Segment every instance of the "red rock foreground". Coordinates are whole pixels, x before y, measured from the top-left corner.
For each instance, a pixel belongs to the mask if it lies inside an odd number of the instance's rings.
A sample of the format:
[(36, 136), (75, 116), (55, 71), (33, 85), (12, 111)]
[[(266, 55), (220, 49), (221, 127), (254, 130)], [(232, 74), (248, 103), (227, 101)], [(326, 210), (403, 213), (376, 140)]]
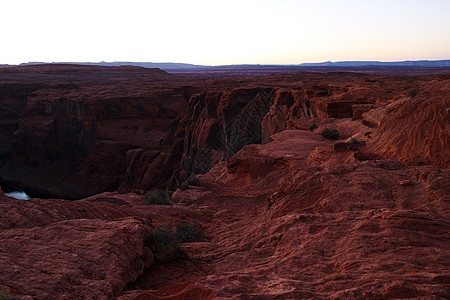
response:
[[(437, 299), (450, 297), (449, 198), (450, 172), (433, 166), (405, 166), (394, 160), (354, 161), (354, 152), (332, 152), (332, 142), (314, 133), (288, 130), (274, 136), (269, 144), (245, 146), (229, 163), (218, 165), (200, 180), (207, 188), (195, 187), (175, 193), (174, 198), (189, 198), (194, 202), (188, 206), (177, 204), (172, 207), (136, 205), (140, 196), (112, 194), (74, 202), (59, 200), (37, 200), (24, 201), (1, 197), (2, 221), (0, 256), (1, 261), (0, 288), (6, 293), (21, 296), (29, 295), (37, 299), (104, 299), (112, 297), (134, 285), (134, 289), (125, 293), (120, 299), (162, 299), (169, 294), (175, 299), (207, 299), (214, 295), (219, 298), (280, 299), (357, 299), (404, 298), (431, 296)], [(192, 260), (153, 265), (151, 251), (144, 241), (154, 225), (173, 224), (183, 219), (198, 219), (206, 234), (208, 242), (183, 244), (184, 249)], [(318, 152), (327, 154), (327, 161), (317, 160)]]
[(145, 218), (140, 218), (125, 208), (119, 209), (106, 205), (94, 205), (87, 203), (72, 203), (61, 200), (41, 200), (19, 201), (3, 196), (0, 203), (2, 213), (0, 238), (1, 242), (0, 251), (0, 290), (8, 294), (29, 295), (37, 299), (56, 299), (60, 298), (73, 299), (94, 298), (98, 299), (110, 297), (123, 290), (128, 282), (136, 280), (144, 270), (152, 264), (152, 253), (144, 244), (145, 237), (150, 233), (151, 228)]
[[(267, 139), (267, 143), (247, 145), (238, 150), (229, 143), (221, 144), (206, 162), (214, 165), (211, 170), (172, 194), (174, 205), (143, 205), (142, 196), (130, 193), (107, 192), (77, 201), (35, 199), (24, 201), (0, 195), (0, 293), (23, 299), (213, 299), (390, 299), (395, 298), (450, 299), (450, 204), (449, 135), (450, 88), (449, 79), (427, 81), (416, 95), (400, 95), (394, 100), (364, 109), (357, 117), (318, 115), (323, 107), (336, 107), (336, 115), (344, 106), (309, 104), (309, 116), (300, 112), (306, 100), (301, 93), (288, 94), (277, 90), (270, 111), (259, 121), (269, 126), (260, 127)], [(179, 123), (169, 136), (175, 141), (186, 132), (192, 137), (188, 154), (195, 158), (206, 137), (214, 138), (214, 124), (224, 125), (230, 120), (225, 116), (214, 115), (210, 123), (206, 117), (188, 120), (187, 115), (205, 116), (208, 105), (217, 101), (222, 112), (233, 111), (239, 99), (250, 98), (253, 106), (262, 95), (259, 89), (233, 92), (225, 97), (215, 93), (191, 97), (189, 110), (178, 119)], [(159, 259), (151, 234), (158, 228), (173, 227), (181, 221), (197, 222), (205, 234), (205, 241), (180, 244), (185, 254), (169, 261)], [(326, 139), (319, 134), (324, 128), (337, 129), (341, 134), (338, 140)], [(188, 166), (199, 164), (181, 155)], [(217, 159), (228, 153), (227, 161)], [(241, 92), (246, 97), (235, 97)]]
[[(248, 146), (236, 155), (237, 161), (232, 167), (223, 165), (205, 176), (205, 181), (219, 177), (213, 193), (201, 197), (195, 202), (199, 207), (207, 206), (218, 211), (211, 218), (209, 226), (214, 233), (212, 241), (218, 245), (214, 250), (203, 254), (203, 259), (211, 259), (215, 271), (199, 280), (199, 285), (215, 290), (219, 297), (300, 299), (307, 298), (314, 299), (403, 298), (425, 296), (450, 297), (450, 277), (449, 202), (450, 172), (433, 167), (406, 167), (393, 160), (382, 160), (346, 163), (355, 153), (336, 153), (331, 151), (331, 142), (302, 131), (286, 131), (276, 135), (273, 142), (265, 145)], [(317, 162), (315, 146), (321, 147), (330, 160)], [(263, 188), (278, 181), (277, 188), (273, 190)], [(265, 203), (264, 198), (268, 199), (269, 209)]]
[[(2, 213), (0, 220), (0, 296), (13, 294), (17, 297), (27, 299), (107, 299), (119, 294), (138, 279), (141, 275), (153, 265), (153, 256), (148, 239), (155, 225), (161, 225), (159, 215), (164, 215), (164, 222), (179, 222), (186, 218), (197, 218), (195, 212), (182, 208), (162, 207), (152, 208), (140, 206), (133, 207), (134, 203), (141, 203), (141, 197), (133, 194), (122, 195), (107, 193), (95, 197), (78, 201), (32, 199), (27, 201), (14, 199), (3, 195), (0, 196), (0, 209)], [(212, 294), (208, 290), (202, 294)]]

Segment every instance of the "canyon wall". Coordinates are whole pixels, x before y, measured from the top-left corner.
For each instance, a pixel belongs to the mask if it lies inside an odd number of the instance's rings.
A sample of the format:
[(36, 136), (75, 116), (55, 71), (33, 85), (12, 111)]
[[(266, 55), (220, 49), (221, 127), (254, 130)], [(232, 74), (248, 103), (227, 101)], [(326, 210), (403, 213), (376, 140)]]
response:
[[(9, 83), (11, 72), (24, 78), (14, 86), (4, 84), (1, 98), (6, 109), (3, 114), (11, 116), (2, 120), (0, 136), (4, 142), (2, 146), (0, 178), (4, 187), (10, 186), (26, 190), (35, 195), (77, 199), (104, 191), (118, 190), (122, 192), (135, 191), (141, 193), (154, 188), (174, 189), (191, 174), (206, 173), (217, 163), (228, 159), (248, 144), (269, 142), (273, 134), (292, 128), (306, 129), (315, 124), (317, 132), (323, 128), (337, 126), (333, 120), (359, 118), (369, 111), (382, 110), (388, 104), (404, 97), (406, 92), (421, 81), (427, 82), (436, 77), (409, 77), (365, 75), (348, 73), (331, 73), (327, 74), (299, 73), (242, 78), (192, 78), (170, 75), (162, 71), (131, 67), (105, 68), (55, 65), (1, 69), (0, 79)], [(366, 116), (366, 125), (377, 126), (372, 120)], [(379, 153), (374, 145), (369, 147)]]
[(9, 156), (12, 152), (12, 137), (14, 133), (18, 128), (20, 119), (22, 118), (25, 106), (26, 106), (28, 95), (34, 91), (43, 88), (44, 85), (36, 83), (25, 84), (4, 82), (4, 83), (0, 84), (0, 108), (1, 106), (0, 115), (0, 158)]
[[(405, 91), (416, 83), (418, 79), (407, 77), (400, 78), (396, 77), (391, 82), (389, 78), (336, 73), (326, 74), (312, 74), (298, 73), (256, 78), (239, 79), (239, 89), (233, 85), (229, 86), (235, 79), (224, 80), (211, 86), (204, 86), (207, 91), (192, 96), (188, 104), (188, 108), (169, 131), (163, 144), (170, 145), (171, 150), (155, 161), (176, 162), (165, 167), (174, 172), (169, 185), (178, 185), (191, 174), (205, 173), (211, 169), (216, 163), (227, 160), (244, 146), (250, 144), (269, 142), (273, 134), (292, 128), (306, 129), (315, 123), (320, 124), (327, 120), (358, 118), (364, 113), (374, 108), (381, 107), (404, 96)], [(140, 185), (130, 181), (121, 185), (123, 192)], [(336, 124), (328, 124), (331, 129)], [(321, 131), (325, 124), (318, 127)], [(128, 174), (134, 173), (129, 169)], [(181, 162), (177, 167), (177, 161)]]
[[(35, 196), (77, 199), (105, 191), (116, 190), (123, 179), (127, 166), (126, 154), (129, 150), (145, 148), (154, 151), (161, 151), (161, 143), (172, 121), (187, 108), (186, 98), (190, 97), (189, 90), (173, 84), (169, 87), (160, 84), (159, 79), (167, 73), (158, 70), (153, 72), (143, 71), (148, 82), (132, 82), (123, 85), (120, 78), (113, 80), (117, 75), (133, 77), (134, 69), (128, 70), (132, 74), (127, 74), (127, 68), (121, 68), (102, 80), (102, 72), (92, 74), (89, 68), (73, 79), (78, 83), (60, 85), (60, 81), (68, 80), (64, 77), (65, 72), (74, 71), (71, 67), (60, 70), (57, 68), (48, 81), (47, 88), (17, 84), (15, 88), (22, 92), (18, 94), (12, 89), (4, 91), (3, 96), (4, 101), (14, 102), (8, 113), (12, 116), (8, 124), (2, 126), (2, 130), (9, 130), (4, 135), (3, 165), (0, 171), (0, 176), (3, 186), (24, 189)], [(35, 80), (39, 80), (41, 75), (37, 72)], [(150, 81), (158, 79), (156, 83)]]

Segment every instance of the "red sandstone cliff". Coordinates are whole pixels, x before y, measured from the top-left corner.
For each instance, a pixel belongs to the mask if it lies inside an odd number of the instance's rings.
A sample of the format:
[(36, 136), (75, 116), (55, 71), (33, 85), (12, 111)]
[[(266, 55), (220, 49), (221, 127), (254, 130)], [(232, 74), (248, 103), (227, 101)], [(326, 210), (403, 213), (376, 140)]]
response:
[[(383, 106), (404, 96), (407, 90), (417, 82), (418, 78), (408, 77), (396, 77), (391, 78), (340, 73), (321, 74), (294, 73), (254, 78), (239, 79), (239, 88), (227, 86), (237, 80), (230, 79), (212, 80), (208, 82), (211, 90), (192, 96), (188, 104), (188, 109), (180, 117), (176, 128), (169, 131), (165, 143), (172, 146), (169, 156), (182, 162), (175, 174), (175, 181), (182, 181), (186, 174), (207, 172), (214, 164), (229, 158), (245, 145), (269, 141), (272, 134), (291, 128), (307, 129), (314, 123), (318, 124), (321, 131), (326, 123), (340, 119), (359, 118), (363, 113), (375, 108)], [(366, 122), (364, 126), (372, 126), (371, 122)], [(227, 88), (218, 88), (219, 84)], [(343, 135), (351, 136), (346, 131)], [(298, 122), (301, 118), (306, 122)], [(329, 123), (330, 128), (335, 127)]]
[[(46, 67), (37, 66), (11, 69), (28, 80), (26, 76), (35, 75), (35, 81), (47, 79), (46, 85), (51, 87), (33, 91), (18, 83), (16, 89), (23, 89), (20, 95), (23, 107), (18, 107), (13, 111), (17, 118), (9, 122), (18, 122), (17, 128), (12, 128), (5, 137), (5, 163), (0, 173), (3, 182), (9, 185), (22, 187), (36, 195), (70, 198), (78, 198), (118, 188), (120, 184), (127, 167), (126, 154), (128, 150), (141, 148), (156, 151), (161, 151), (160, 143), (173, 120), (186, 109), (186, 90), (178, 86), (177, 80), (160, 70), (147, 70), (140, 68), (99, 68), (57, 65)], [(15, 97), (14, 91), (5, 90), (4, 102)], [(170, 82), (172, 86), (161, 85), (160, 81)], [(123, 78), (129, 79), (128, 83), (123, 83)], [(65, 84), (73, 80), (77, 84)]]
[[(377, 109), (382, 111), (383, 118), (379, 120), (379, 126), (373, 138), (370, 142), (368, 146), (371, 152), (382, 157), (395, 158), (402, 162), (409, 164), (433, 164), (448, 167), (450, 160), (450, 140), (449, 136), (450, 132), (450, 84), (449, 80), (444, 80), (425, 84), (420, 88), (422, 91), (414, 97), (406, 97), (383, 108)], [(370, 111), (367, 116), (370, 118)]]
[[(4, 120), (0, 132), (2, 147), (0, 177), (3, 184), (24, 188), (37, 195), (79, 198), (107, 190), (143, 191), (156, 187), (175, 187), (190, 173), (207, 172), (214, 164), (230, 157), (247, 144), (267, 142), (271, 134), (290, 128), (298, 128), (295, 124), (300, 118), (312, 120), (299, 127), (306, 128), (324, 118), (345, 118), (358, 117), (368, 110), (384, 105), (402, 97), (406, 91), (420, 81), (428, 81), (435, 77), (392, 77), (346, 73), (315, 74), (311, 73), (297, 73), (245, 78), (189, 78), (170, 75), (162, 71), (133, 67), (105, 67), (62, 65), (45, 65), (1, 69), (0, 80), (17, 85), (6, 89), (2, 103), (12, 117)], [(20, 98), (15, 107), (6, 104)]]

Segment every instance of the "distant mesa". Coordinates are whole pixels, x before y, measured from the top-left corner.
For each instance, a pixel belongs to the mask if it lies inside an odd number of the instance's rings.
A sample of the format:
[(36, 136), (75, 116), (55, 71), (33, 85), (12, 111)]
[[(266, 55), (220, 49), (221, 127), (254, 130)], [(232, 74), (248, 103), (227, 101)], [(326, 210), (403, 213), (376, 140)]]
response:
[(305, 63), (299, 65), (301, 66), (347, 66), (351, 67), (372, 66), (385, 66), (418, 67), (450, 67), (450, 60), (420, 60), (416, 61), (401, 61), (393, 62), (371, 61), (345, 61), (333, 62), (329, 61), (320, 63)]
[[(84, 65), (107, 66), (135, 66), (149, 68), (158, 68), (169, 72), (182, 71), (211, 71), (249, 69), (273, 69), (286, 68), (294, 70), (301, 70), (306, 67), (310, 68), (311, 67), (422, 67), (435, 68), (450, 67), (450, 60), (408, 60), (404, 61), (389, 62), (377, 61), (339, 61), (335, 62), (329, 61), (317, 63), (285, 64), (252, 64), (230, 65), (217, 65), (215, 66), (199, 65), (184, 63), (174, 63), (168, 62), (164, 63), (146, 62), (129, 62), (123, 61), (107, 62), (103, 61), (99, 62), (53, 62), (49, 64), (72, 64)], [(21, 66), (28, 65), (48, 64), (47, 62), (29, 62), (20, 64)], [(10, 67), (13, 65), (2, 64), (0, 67)]]

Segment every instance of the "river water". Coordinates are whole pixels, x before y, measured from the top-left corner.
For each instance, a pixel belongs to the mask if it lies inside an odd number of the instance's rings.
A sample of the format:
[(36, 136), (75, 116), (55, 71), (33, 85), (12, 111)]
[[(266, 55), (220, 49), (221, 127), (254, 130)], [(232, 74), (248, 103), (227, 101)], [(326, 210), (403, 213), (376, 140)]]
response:
[(5, 193), (6, 196), (12, 197), (17, 199), (28, 200), (31, 198), (24, 192), (20, 191), (15, 191), (13, 192)]

